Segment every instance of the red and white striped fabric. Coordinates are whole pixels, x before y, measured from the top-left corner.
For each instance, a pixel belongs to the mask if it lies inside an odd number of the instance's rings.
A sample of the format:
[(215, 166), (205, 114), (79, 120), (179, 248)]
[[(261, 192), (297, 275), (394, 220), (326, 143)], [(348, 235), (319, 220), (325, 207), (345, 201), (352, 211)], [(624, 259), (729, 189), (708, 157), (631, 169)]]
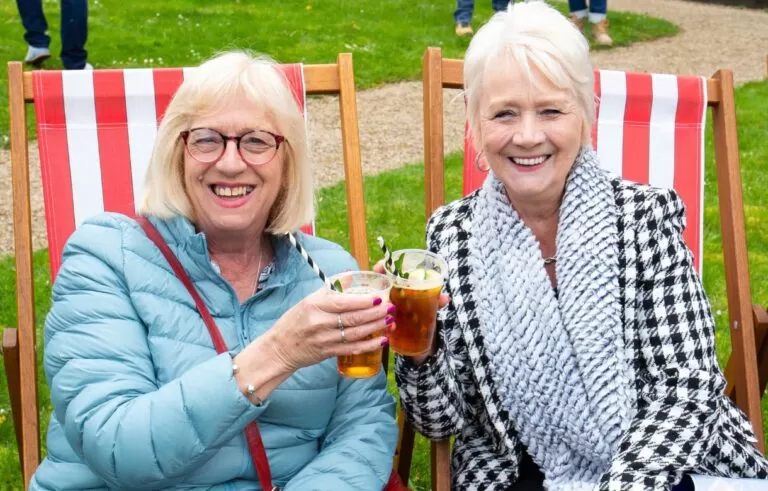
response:
[[(707, 80), (702, 77), (595, 70), (595, 92), (598, 99), (597, 120), (592, 130), (592, 143), (604, 167), (627, 180), (677, 190), (686, 206), (687, 224), (683, 237), (693, 252), (696, 270), (701, 273), (703, 242), (704, 145), (707, 102)], [(472, 144), (468, 126), (465, 130), (464, 179), (463, 191), (465, 195), (480, 187), (486, 174), (478, 171), (474, 163), (476, 152)]]
[[(60, 265), (62, 250), (68, 238), (85, 219), (103, 211), (119, 212), (130, 215), (134, 214), (136, 200), (140, 198), (145, 173), (149, 163), (159, 123), (171, 99), (183, 80), (194, 68), (76, 71), (33, 71), (33, 88), (51, 269), (54, 278)], [(302, 64), (286, 64), (277, 66), (285, 75), (306, 118), (306, 96)], [(314, 234), (314, 223), (301, 227), (304, 232)]]

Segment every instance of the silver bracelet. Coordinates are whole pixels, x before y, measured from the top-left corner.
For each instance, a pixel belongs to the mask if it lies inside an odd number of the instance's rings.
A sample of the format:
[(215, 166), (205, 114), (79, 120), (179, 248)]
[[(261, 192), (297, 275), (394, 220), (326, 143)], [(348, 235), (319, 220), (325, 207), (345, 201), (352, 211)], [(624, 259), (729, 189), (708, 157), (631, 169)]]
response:
[[(247, 396), (255, 406), (260, 407), (265, 403), (256, 393), (256, 387), (251, 384), (247, 384), (246, 390)], [(232, 371), (233, 375), (237, 374), (240, 369), (237, 364), (233, 363), (232, 366)]]
[(256, 393), (256, 388), (253, 384), (248, 384), (246, 388), (246, 392), (249, 399), (253, 402), (255, 406), (260, 407), (265, 403)]

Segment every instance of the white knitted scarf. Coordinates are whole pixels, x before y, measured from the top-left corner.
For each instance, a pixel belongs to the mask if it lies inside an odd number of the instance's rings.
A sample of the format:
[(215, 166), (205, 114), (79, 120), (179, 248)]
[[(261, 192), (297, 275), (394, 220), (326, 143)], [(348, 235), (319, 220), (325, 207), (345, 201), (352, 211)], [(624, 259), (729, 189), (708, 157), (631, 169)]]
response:
[(556, 239), (558, 291), (557, 297), (546, 273), (538, 241), (511, 205), (503, 184), (490, 172), (475, 201), (469, 243), (471, 280), (482, 332), (492, 365), (492, 376), (501, 401), (529, 453), (545, 474), (545, 484), (550, 491), (593, 489), (609, 465), (630, 422), (635, 397), (621, 324), (618, 273), (617, 207), (609, 177), (598, 167), (593, 150), (584, 148), (580, 153), (568, 177), (560, 213)]

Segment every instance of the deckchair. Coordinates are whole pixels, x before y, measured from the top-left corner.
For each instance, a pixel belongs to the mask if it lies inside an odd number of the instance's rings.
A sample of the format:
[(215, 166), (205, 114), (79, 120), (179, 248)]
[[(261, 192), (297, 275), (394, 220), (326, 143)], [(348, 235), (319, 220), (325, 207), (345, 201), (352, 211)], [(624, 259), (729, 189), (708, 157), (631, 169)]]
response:
[[(726, 369), (727, 393), (749, 417), (758, 439), (758, 447), (764, 452), (764, 443), (760, 399), (768, 381), (768, 347), (766, 343), (768, 316), (760, 307), (751, 305), (750, 287), (736, 126), (733, 80), (731, 71), (721, 69), (710, 78), (595, 70), (595, 89), (599, 99), (597, 123), (593, 127), (592, 142), (602, 161), (618, 166), (610, 170), (626, 179), (676, 189), (686, 204), (688, 218), (684, 238), (693, 252), (697, 271), (701, 272), (703, 245), (704, 131), (707, 106), (712, 108), (713, 125), (731, 338), (733, 349)], [(425, 161), (426, 217), (444, 203), (444, 177), (443, 88), (463, 89), (463, 59), (442, 59), (441, 48), (431, 47), (426, 49), (423, 59), (423, 85)], [(463, 195), (468, 194), (479, 187), (486, 176), (474, 166), (475, 152), (468, 129), (465, 123), (463, 179)], [(432, 442), (433, 462), (441, 469), (437, 474), (433, 465), (433, 489), (450, 489), (449, 445), (447, 441)]]
[[(3, 351), (23, 480), (26, 488), (40, 461), (40, 428), (37, 386), (35, 327), (26, 103), (34, 103), (39, 144), (51, 273), (54, 279), (60, 266), (62, 249), (68, 237), (84, 219), (103, 210), (133, 214), (135, 202), (139, 195), (159, 122), (171, 98), (191, 68), (23, 72), (21, 62), (11, 62), (8, 69), (11, 130), (11, 146), (18, 322), (15, 329), (4, 329)], [(306, 94), (338, 94), (343, 147), (349, 234), (352, 254), (362, 269), (369, 267), (352, 54), (343, 53), (333, 64), (311, 65), (291, 64), (279, 66), (290, 82), (295, 96), (306, 113)], [(314, 223), (302, 227), (306, 233), (314, 233)]]

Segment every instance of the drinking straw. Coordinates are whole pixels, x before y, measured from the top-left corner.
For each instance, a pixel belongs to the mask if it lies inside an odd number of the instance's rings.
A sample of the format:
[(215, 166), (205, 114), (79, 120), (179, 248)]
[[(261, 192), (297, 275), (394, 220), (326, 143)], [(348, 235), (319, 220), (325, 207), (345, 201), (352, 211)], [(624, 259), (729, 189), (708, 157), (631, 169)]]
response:
[(291, 243), (301, 255), (312, 269), (325, 284), (328, 287), (335, 291), (337, 291), (336, 287), (332, 284), (330, 282), (326, 275), (322, 271), (299, 242), (293, 234), (289, 232), (286, 234), (288, 238)]
[(377, 237), (377, 242), (384, 254), (385, 264), (388, 269), (395, 275), (398, 276), (399, 274), (392, 260), (392, 255), (382, 236)]

